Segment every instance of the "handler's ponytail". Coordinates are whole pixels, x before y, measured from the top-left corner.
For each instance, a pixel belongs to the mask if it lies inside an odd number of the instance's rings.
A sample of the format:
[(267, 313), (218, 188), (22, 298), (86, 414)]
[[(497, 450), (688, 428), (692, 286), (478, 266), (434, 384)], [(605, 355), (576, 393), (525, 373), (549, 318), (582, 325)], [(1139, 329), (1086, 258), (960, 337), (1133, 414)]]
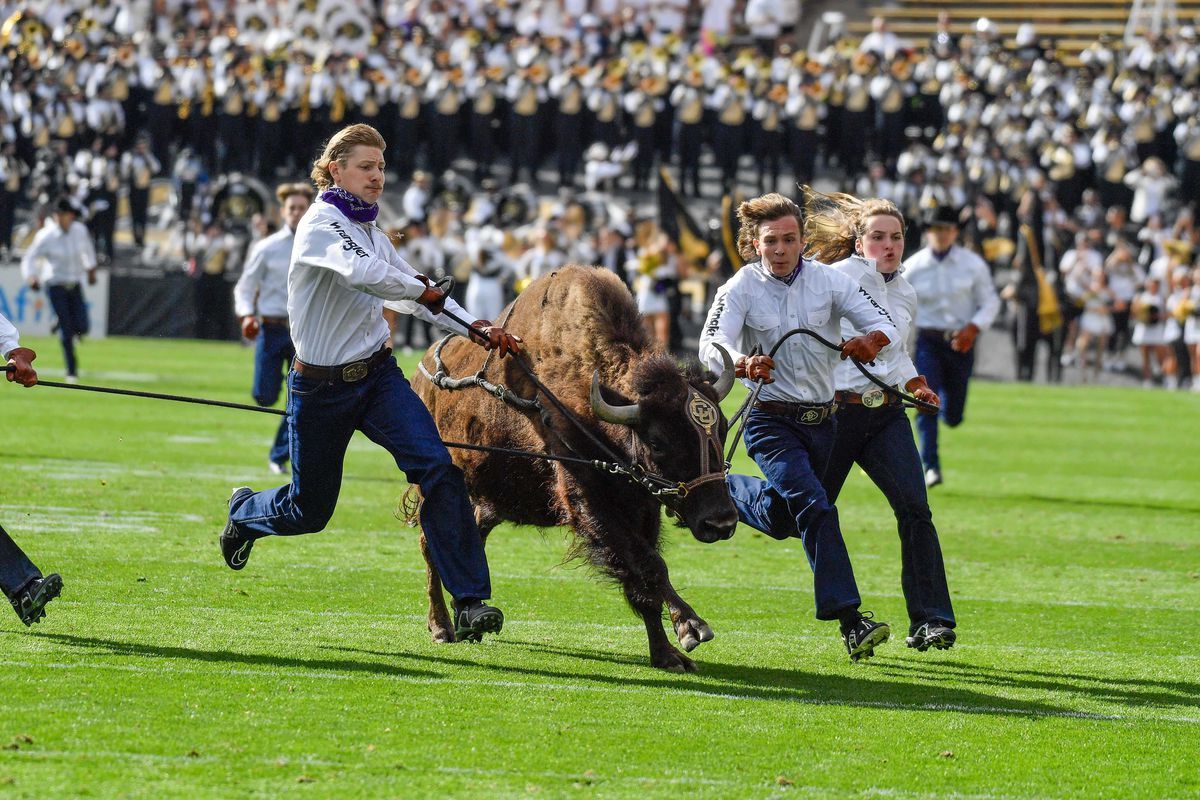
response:
[(905, 227), (904, 215), (892, 201), (880, 198), (863, 200), (845, 193), (822, 193), (806, 185), (802, 187), (804, 197), (806, 256), (827, 264), (833, 264), (854, 254), (854, 242), (866, 233), (866, 220), (878, 215), (894, 216), (900, 223), (902, 232)]

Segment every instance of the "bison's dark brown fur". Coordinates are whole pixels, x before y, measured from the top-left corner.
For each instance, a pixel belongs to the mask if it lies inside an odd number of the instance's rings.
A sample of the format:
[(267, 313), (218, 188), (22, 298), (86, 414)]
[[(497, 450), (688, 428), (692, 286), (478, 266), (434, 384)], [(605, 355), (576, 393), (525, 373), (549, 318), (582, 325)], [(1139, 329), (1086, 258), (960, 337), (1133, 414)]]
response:
[[(614, 451), (673, 482), (683, 483), (700, 476), (700, 438), (684, 407), (691, 387), (713, 403), (719, 402), (712, 375), (695, 368), (685, 371), (651, 344), (628, 289), (611, 271), (570, 265), (529, 285), (501, 320), (508, 330), (525, 338), (524, 350), (535, 374), (563, 403)], [(661, 513), (658, 501), (645, 489), (623, 478), (588, 467), (457, 449), (451, 453), (464, 475), (484, 535), (502, 521), (544, 527), (569, 524), (577, 534), (577, 550), (602, 572), (619, 582), (629, 603), (646, 623), (652, 665), (678, 671), (695, 669), (692, 662), (667, 641), (662, 624), (662, 604), (667, 604), (677, 636), (687, 651), (713, 636), (709, 628), (671, 587), (665, 562), (659, 554)], [(445, 440), (606, 460), (596, 446), (543, 398), (544, 412), (521, 412), (476, 388), (452, 391), (438, 389), (418, 374), (412, 384), (431, 411)], [(679, 506), (680, 519), (700, 540), (713, 541), (730, 536), (738, 517), (723, 480), (713, 480), (695, 488)], [(497, 360), (466, 339), (455, 339), (441, 350), (448, 375), (456, 377), (477, 373), (487, 360), (486, 377), (530, 399), (537, 389), (512, 359)], [(616, 407), (637, 403), (638, 421), (632, 427), (599, 420), (588, 397), (595, 370), (599, 374), (605, 402)], [(436, 641), (450, 641), (454, 637), (438, 578), (430, 565), (430, 628)], [(720, 452), (709, 453), (709, 472), (721, 470)], [(423, 361), (431, 373), (435, 368), (431, 353)], [(718, 420), (723, 440), (725, 419)]]

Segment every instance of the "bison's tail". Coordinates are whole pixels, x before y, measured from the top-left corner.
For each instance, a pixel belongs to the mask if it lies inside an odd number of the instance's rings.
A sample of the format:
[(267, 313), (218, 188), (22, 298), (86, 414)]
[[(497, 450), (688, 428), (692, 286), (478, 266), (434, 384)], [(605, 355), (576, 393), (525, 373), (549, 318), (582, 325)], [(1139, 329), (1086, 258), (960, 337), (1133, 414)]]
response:
[(394, 513), (395, 517), (410, 527), (417, 527), (419, 523), (419, 515), (423, 500), (419, 485), (411, 485), (401, 497)]

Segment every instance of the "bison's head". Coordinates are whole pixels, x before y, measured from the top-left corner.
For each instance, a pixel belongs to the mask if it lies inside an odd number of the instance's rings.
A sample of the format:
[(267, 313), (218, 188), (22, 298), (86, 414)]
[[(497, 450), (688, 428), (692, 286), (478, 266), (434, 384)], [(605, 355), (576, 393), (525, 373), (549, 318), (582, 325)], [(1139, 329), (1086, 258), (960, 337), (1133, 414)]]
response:
[(723, 448), (728, 425), (718, 405), (733, 385), (734, 366), (728, 354), (723, 351), (725, 363), (721, 376), (714, 376), (693, 365), (683, 370), (667, 356), (655, 356), (638, 364), (632, 376), (636, 400), (622, 397), (617, 402), (604, 398), (618, 396), (615, 390), (601, 386), (598, 373), (594, 373), (591, 391), (591, 406), (598, 419), (630, 427), (636, 435), (638, 460), (648, 471), (682, 488), (679, 494), (664, 497), (665, 504), (700, 541), (711, 542), (730, 538), (739, 519), (724, 479)]

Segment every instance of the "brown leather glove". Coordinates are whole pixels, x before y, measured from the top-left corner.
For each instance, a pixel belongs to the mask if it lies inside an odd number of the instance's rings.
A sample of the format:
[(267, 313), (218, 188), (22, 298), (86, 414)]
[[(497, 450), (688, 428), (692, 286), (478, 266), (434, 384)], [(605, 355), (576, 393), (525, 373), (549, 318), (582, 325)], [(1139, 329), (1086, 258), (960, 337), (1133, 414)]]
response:
[(890, 339), (880, 331), (872, 331), (865, 335), (852, 338), (842, 343), (840, 359), (852, 358), (862, 363), (872, 363), (882, 348), (890, 343)]
[(243, 337), (249, 340), (254, 340), (257, 336), (260, 330), (260, 324), (256, 316), (248, 315), (241, 318), (241, 329)]
[(487, 350), (496, 350), (501, 358), (511, 353), (516, 354), (520, 353), (520, 346), (523, 342), (522, 337), (506, 332), (502, 326), (493, 325), (489, 320), (478, 320), (470, 327), (481, 335), (474, 338)]
[(934, 411), (921, 408), (918, 409), (920, 413), (937, 414), (937, 407), (940, 407), (940, 399), (936, 393), (932, 391), (928, 385), (925, 376), (920, 375), (906, 383), (905, 390), (915, 398), (931, 405), (935, 407)]
[(15, 372), (6, 372), (6, 379), (11, 382), (17, 382), (27, 387), (35, 385), (38, 380), (37, 374), (31, 363), (36, 359), (36, 353), (29, 348), (19, 347), (14, 349), (9, 353), (7, 363), (16, 366)]
[(770, 356), (760, 354), (747, 357), (743, 356), (735, 362), (735, 376), (739, 378), (748, 378), (755, 381), (760, 380), (765, 384), (773, 383), (774, 379), (769, 372), (776, 367), (775, 363)]
[(432, 284), (428, 278), (422, 275), (417, 276), (426, 285), (426, 289), (415, 301), (429, 309), (432, 314), (440, 314), (444, 309), (446, 294)]
[(969, 323), (954, 334), (951, 343), (951, 347), (955, 352), (966, 353), (971, 350), (980, 331), (979, 327), (973, 323)]

